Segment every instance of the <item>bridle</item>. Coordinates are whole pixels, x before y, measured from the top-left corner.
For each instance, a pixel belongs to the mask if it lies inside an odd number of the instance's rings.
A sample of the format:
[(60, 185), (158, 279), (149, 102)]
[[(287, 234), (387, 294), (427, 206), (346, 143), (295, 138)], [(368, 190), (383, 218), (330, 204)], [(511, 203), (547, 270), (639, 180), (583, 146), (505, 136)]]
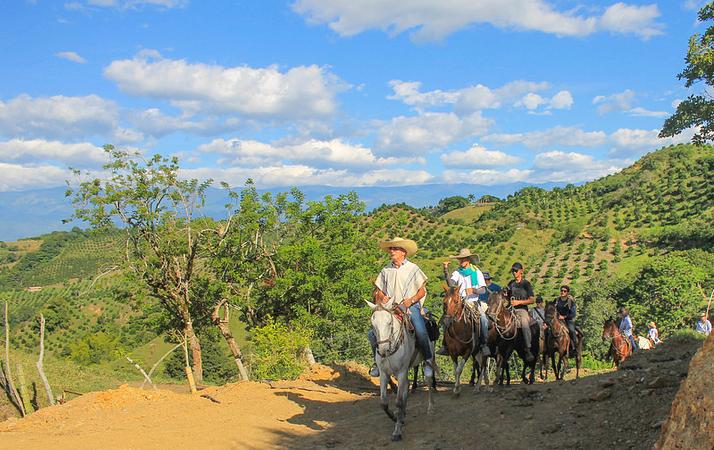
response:
[[(377, 341), (378, 352), (382, 358), (387, 358), (393, 355), (399, 348), (403, 340), (404, 335), (403, 331), (405, 318), (399, 322), (399, 325), (394, 333), (395, 307), (391, 310), (386, 309), (383, 305), (377, 304), (375, 309), (373, 311), (373, 315), (378, 311), (384, 311), (389, 313), (389, 329), (392, 331), (386, 339), (378, 340)], [(388, 351), (383, 355), (379, 350), (379, 346), (386, 343), (388, 344)], [(377, 337), (378, 330), (373, 325), (373, 328)]]
[[(615, 351), (617, 355), (620, 359), (627, 353), (620, 350), (623, 345), (619, 345), (614, 342), (618, 338), (622, 343), (624, 340), (624, 346), (628, 348), (630, 347), (629, 341), (616, 327), (614, 323), (608, 323), (606, 328), (603, 333), (603, 339), (606, 339), (610, 342), (611, 346)], [(607, 336), (604, 334), (607, 333)]]
[[(446, 313), (442, 316), (442, 320), (446, 323), (446, 319), (450, 319), (451, 321), (449, 325), (445, 331), (449, 336), (457, 341), (462, 344), (466, 345), (472, 343), (474, 339), (475, 334), (472, 323), (472, 330), (471, 335), (469, 339), (465, 341), (459, 337), (452, 331), (452, 327), (454, 320), (459, 321), (464, 320), (464, 309), (466, 306), (464, 303), (463, 299), (460, 298), (461, 304), (461, 312), (456, 319), (453, 315)], [(452, 296), (452, 292), (447, 295), (447, 304), (451, 304)]]
[[(498, 334), (503, 340), (514, 340), (518, 334), (515, 328), (510, 337), (506, 337), (510, 328), (515, 327), (515, 314), (512, 307), (505, 307), (510, 314), (509, 320), (507, 320), (505, 325), (499, 325), (498, 321), (498, 317), (503, 310), (504, 298), (499, 295), (498, 304), (494, 313), (489, 313), (488, 316), (491, 319)], [(511, 296), (510, 300), (515, 300), (515, 298)]]

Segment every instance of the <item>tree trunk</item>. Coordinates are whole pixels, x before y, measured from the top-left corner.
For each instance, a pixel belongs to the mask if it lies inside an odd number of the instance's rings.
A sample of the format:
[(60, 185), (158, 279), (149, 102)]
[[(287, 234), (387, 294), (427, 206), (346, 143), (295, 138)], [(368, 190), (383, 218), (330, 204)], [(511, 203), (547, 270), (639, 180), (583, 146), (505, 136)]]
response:
[(22, 365), (18, 363), (17, 368), (19, 389), (22, 403), (23, 403), (24, 410), (26, 415), (31, 414), (34, 410), (24, 374), (24, 371)]
[[(212, 321), (220, 330), (230, 349), (242, 380), (249, 380), (249, 377), (242, 361), (242, 354), (229, 328), (229, 309), (224, 298), (216, 307), (211, 315)], [(219, 317), (219, 312), (222, 305), (224, 308), (224, 318)]]
[(202, 384), (202, 377), (203, 373), (202, 364), (202, 353), (199, 340), (194, 330), (188, 306), (179, 299), (182, 319), (183, 319), (183, 333), (186, 339), (191, 352), (192, 360), (192, 367), (194, 378), (196, 384)]
[(187, 337), (188, 345), (191, 349), (192, 361), (192, 366), (194, 379), (197, 384), (202, 384), (203, 377), (202, 358), (202, 352), (199, 340), (195, 333), (191, 322), (188, 322), (184, 328), (184, 332)]
[(37, 364), (36, 364), (38, 371), (40, 377), (42, 381), (45, 388), (48, 399), (50, 405), (55, 405), (55, 400), (51, 388), (43, 368), (44, 346), (45, 318), (41, 313), (40, 318), (40, 352)]
[(25, 417), (26, 413), (19, 394), (14, 385), (11, 372), (9, 352), (10, 341), (9, 334), (10, 336), (9, 319), (8, 303), (6, 300), (5, 305), (4, 323), (5, 325), (5, 361), (4, 374), (7, 384), (8, 395), (20, 412), (22, 417)]

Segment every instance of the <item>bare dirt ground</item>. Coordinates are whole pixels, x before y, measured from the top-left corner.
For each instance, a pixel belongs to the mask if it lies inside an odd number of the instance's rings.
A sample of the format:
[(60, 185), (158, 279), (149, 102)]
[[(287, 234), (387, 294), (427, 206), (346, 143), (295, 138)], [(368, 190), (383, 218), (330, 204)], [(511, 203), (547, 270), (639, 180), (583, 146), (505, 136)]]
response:
[(389, 446), (396, 448), (477, 448), (500, 449), (541, 448), (651, 448), (655, 443), (681, 380), (686, 378), (689, 361), (702, 342), (688, 341), (667, 342), (663, 347), (636, 355), (620, 371), (588, 376), (576, 381), (541, 383), (531, 386), (487, 387), (475, 395), (467, 385), (458, 399), (445, 387), (440, 387), (435, 399), (436, 413), (427, 416), (424, 390), (410, 396), (403, 443), (390, 443), (393, 424), (380, 409), (376, 387), (355, 368), (330, 369), (319, 365), (299, 381), (267, 383), (243, 382), (201, 391), (220, 403), (207, 398), (163, 390), (142, 390), (126, 386), (113, 390), (86, 394), (63, 405), (43, 409), (25, 419), (10, 419), (0, 424), (0, 448), (46, 449), (135, 448), (369, 448)]

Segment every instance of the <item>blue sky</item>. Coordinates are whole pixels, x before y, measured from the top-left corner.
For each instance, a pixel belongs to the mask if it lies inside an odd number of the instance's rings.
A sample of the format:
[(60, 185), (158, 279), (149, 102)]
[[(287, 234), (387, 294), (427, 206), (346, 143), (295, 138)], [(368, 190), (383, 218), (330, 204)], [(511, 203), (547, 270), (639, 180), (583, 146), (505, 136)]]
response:
[(441, 183), (584, 182), (621, 169), (648, 151), (690, 138), (691, 132), (674, 139), (656, 138), (664, 120), (689, 93), (675, 76), (683, 67), (688, 37), (705, 29), (695, 21), (700, 2), (692, 0), (607, 2), (551, 0), (448, 0), (434, 1), (352, 0), (243, 1), (136, 0), (20, 1), (4, 1), (0, 18), (0, 191), (32, 189), (62, 185), (71, 166), (100, 172), (104, 157), (100, 147), (106, 143), (180, 157), (185, 176), (220, 179), (239, 186), (250, 176), (261, 187), (297, 185), (365, 186)]

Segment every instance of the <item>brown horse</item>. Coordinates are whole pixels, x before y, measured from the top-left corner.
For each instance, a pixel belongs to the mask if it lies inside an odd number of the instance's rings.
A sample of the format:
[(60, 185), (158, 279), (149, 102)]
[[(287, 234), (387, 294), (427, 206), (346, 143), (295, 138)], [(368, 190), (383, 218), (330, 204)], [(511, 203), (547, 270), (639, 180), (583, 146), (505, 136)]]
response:
[(444, 286), (445, 295), (443, 302), (444, 313), (442, 320), (444, 327), (444, 344), (454, 364), (455, 383), (453, 392), (457, 397), (460, 393), (460, 378), (465, 364), (475, 352), (479, 338), (478, 316), (466, 305), (461, 297), (459, 286)]
[[(559, 318), (554, 302), (550, 302), (546, 307), (545, 312), (545, 322), (547, 326), (545, 334), (544, 349), (542, 360), (542, 364), (545, 370), (545, 375), (544, 379), (547, 380), (548, 372), (547, 357), (550, 356), (553, 371), (557, 380), (562, 379), (567, 372), (569, 363), (568, 357), (570, 346), (570, 337), (568, 329), (564, 322)], [(582, 361), (582, 335), (577, 329), (576, 331), (579, 335), (575, 351), (576, 367), (576, 379), (579, 379), (579, 371)], [(557, 352), (558, 356), (558, 362), (556, 368), (555, 356)]]
[(610, 341), (611, 345), (608, 354), (613, 356), (614, 365), (618, 368), (632, 353), (632, 349), (628, 339), (620, 333), (618, 326), (613, 318), (610, 318), (604, 321), (602, 338)]
[[(500, 291), (489, 295), (487, 315), (494, 324), (497, 336), (496, 377), (499, 384), (503, 384), (504, 375), (509, 376), (508, 383), (510, 385), (510, 375), (508, 371), (508, 361), (514, 350), (523, 361), (522, 380), (524, 384), (533, 384), (535, 380), (535, 368), (539, 352), (540, 328), (537, 324), (531, 325), (531, 352), (534, 356), (533, 363), (526, 363), (525, 356), (527, 351), (520, 327), (511, 306), (510, 298), (511, 294), (509, 288), (504, 288)], [(529, 377), (526, 377), (526, 369), (530, 369)]]

